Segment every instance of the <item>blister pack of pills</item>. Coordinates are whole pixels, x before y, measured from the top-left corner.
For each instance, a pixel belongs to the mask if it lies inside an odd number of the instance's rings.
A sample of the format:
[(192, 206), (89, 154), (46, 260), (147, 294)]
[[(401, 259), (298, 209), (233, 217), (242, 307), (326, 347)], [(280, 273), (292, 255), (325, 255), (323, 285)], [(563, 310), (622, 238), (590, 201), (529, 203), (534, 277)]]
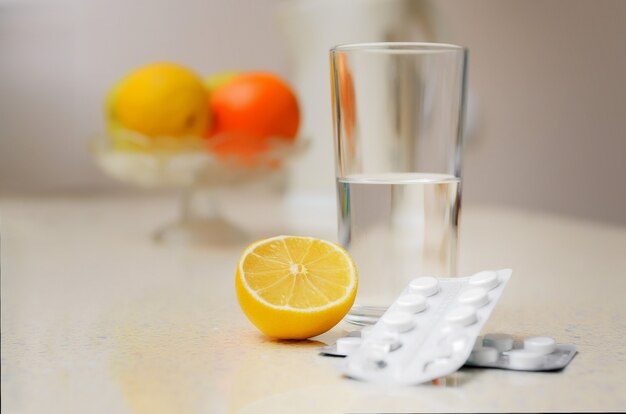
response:
[(510, 269), (495, 271), (483, 271), (469, 277), (449, 278), (419, 277), (411, 282), (375, 325), (362, 333), (362, 337), (352, 336), (340, 338), (335, 347), (336, 354), (345, 353), (346, 357), (339, 366), (340, 370), (349, 377), (371, 382), (386, 384), (418, 384), (449, 375), (463, 366), (473, 349), (477, 338), (503, 292), (512, 274)]
[(570, 344), (557, 344), (553, 338), (538, 336), (527, 337), (520, 341), (516, 341), (510, 334), (488, 334), (483, 337), (478, 337), (467, 361), (466, 366), (495, 368), (528, 371), (548, 371), (559, 370), (567, 366), (577, 352), (576, 347)]

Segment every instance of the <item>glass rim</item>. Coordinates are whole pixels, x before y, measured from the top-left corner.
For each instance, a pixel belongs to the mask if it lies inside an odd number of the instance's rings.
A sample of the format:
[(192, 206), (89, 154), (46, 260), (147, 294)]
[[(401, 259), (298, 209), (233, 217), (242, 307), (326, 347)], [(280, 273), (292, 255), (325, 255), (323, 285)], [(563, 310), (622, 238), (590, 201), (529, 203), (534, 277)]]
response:
[(345, 52), (401, 53), (412, 54), (446, 52), (466, 52), (467, 48), (462, 46), (450, 43), (422, 42), (369, 42), (365, 43), (345, 43), (334, 46), (330, 49), (330, 53)]

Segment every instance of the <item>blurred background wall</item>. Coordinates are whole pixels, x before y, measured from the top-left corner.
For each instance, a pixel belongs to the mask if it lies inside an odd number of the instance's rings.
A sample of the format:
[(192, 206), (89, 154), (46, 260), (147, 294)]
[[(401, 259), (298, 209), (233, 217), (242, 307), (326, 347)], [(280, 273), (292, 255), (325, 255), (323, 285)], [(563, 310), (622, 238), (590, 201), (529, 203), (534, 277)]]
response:
[(385, 31), (384, 37), (397, 40), (434, 40), (461, 44), (470, 48), (470, 119), (464, 163), (464, 203), (469, 204), (493, 204), (532, 209), (626, 225), (626, 0), (436, 0), (333, 0), (287, 1), (265, 0), (0, 0), (0, 194), (32, 192), (116, 191), (125, 187), (100, 173), (86, 151), (86, 139), (104, 130), (101, 105), (108, 88), (129, 70), (152, 61), (169, 60), (181, 63), (203, 74), (229, 69), (264, 69), (280, 73), (295, 84), (305, 107), (303, 133), (309, 135), (313, 145), (292, 172), (291, 188), (325, 198), (334, 197), (333, 164), (327, 49), (340, 42), (382, 40), (362, 30), (375, 27), (373, 19), (384, 20), (385, 27), (409, 29)]

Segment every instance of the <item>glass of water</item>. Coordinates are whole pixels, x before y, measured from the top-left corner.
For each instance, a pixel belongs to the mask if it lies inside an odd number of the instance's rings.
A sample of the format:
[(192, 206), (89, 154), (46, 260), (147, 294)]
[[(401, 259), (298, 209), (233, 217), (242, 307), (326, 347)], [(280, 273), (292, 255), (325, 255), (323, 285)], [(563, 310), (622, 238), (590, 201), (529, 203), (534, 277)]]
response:
[(359, 288), (355, 303), (345, 320), (357, 324), (373, 324), (412, 279), (422, 276), (446, 277), (456, 275), (457, 238), (461, 200), (461, 141), (464, 113), (467, 49), (456, 45), (428, 43), (368, 43), (340, 45), (331, 49), (331, 78), (338, 206), (339, 240), (354, 258), (359, 274)]

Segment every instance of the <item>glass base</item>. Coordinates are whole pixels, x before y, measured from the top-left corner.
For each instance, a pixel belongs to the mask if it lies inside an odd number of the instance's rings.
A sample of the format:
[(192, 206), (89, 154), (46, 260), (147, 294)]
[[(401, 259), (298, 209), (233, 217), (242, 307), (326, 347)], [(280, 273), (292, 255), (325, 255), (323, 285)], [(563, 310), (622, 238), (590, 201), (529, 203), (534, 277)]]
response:
[(214, 218), (212, 219), (200, 219), (181, 221), (169, 224), (160, 229), (154, 234), (154, 238), (157, 243), (169, 245), (210, 245), (221, 246), (241, 243), (246, 240), (246, 236), (244, 232), (234, 225), (221, 218)]
[(387, 307), (376, 306), (354, 305), (350, 310), (344, 319), (345, 322), (360, 326), (371, 325), (375, 324), (378, 320), (386, 311)]

